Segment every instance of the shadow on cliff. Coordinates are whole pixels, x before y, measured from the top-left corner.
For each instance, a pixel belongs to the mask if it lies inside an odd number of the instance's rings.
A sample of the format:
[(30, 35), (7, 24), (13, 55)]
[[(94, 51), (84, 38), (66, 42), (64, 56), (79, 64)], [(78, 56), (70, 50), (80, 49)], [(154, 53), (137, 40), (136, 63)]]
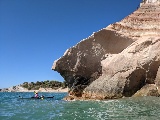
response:
[(160, 66), (160, 61), (151, 61), (153, 62), (148, 65), (149, 64), (147, 64), (143, 66), (145, 68), (141, 69), (143, 68), (138, 68), (129, 75), (125, 84), (123, 92), (123, 96), (127, 97), (131, 97), (133, 95), (143, 87), (146, 85), (150, 84), (154, 84), (157, 85), (156, 80), (155, 82), (157, 74), (159, 66)]
[(100, 77), (102, 73), (94, 72), (96, 73), (94, 73), (89, 77), (85, 77), (81, 75), (75, 75), (72, 77), (70, 76), (66, 78), (66, 75), (65, 78), (65, 82), (66, 80), (68, 87), (71, 89), (67, 92), (69, 92), (69, 95), (75, 96), (78, 97), (82, 97), (83, 90), (92, 83), (92, 82)]

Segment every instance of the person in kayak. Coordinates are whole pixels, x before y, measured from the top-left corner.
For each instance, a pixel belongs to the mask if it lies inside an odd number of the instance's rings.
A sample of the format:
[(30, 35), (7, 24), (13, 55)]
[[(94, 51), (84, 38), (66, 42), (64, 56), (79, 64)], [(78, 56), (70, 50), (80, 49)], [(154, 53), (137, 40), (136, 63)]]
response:
[(38, 92), (34, 92), (35, 94), (35, 96), (33, 97), (38, 98), (39, 97)]
[(41, 95), (41, 99), (44, 99), (44, 97), (45, 96)]

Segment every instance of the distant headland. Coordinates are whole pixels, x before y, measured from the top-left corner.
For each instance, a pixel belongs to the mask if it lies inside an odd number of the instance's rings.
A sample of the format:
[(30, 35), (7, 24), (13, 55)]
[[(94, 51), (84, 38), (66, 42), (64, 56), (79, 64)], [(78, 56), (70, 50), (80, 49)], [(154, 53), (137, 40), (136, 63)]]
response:
[(0, 89), (0, 92), (35, 92), (33, 91), (42, 92), (68, 92), (68, 88), (66, 82), (64, 82), (66, 81), (62, 82), (51, 80), (45, 80), (47, 81), (42, 81), (32, 82), (28, 83), (30, 82), (25, 82), (22, 84), (14, 86), (7, 88)]

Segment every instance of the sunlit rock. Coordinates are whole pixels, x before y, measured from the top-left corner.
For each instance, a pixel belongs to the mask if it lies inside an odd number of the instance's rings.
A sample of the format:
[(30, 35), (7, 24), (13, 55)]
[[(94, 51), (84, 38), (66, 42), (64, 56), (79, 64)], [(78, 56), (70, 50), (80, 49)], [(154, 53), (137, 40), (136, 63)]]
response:
[[(148, 91), (144, 95), (154, 95), (154, 89), (152, 92), (150, 85), (155, 87), (158, 92), (160, 82), (159, 78), (160, 54), (160, 0), (143, 0), (140, 7), (134, 12), (119, 22), (114, 23), (99, 31), (94, 33), (86, 39), (80, 42), (72, 48), (68, 49), (62, 57), (54, 62), (52, 69), (60, 73), (68, 83), (70, 90), (69, 92), (70, 96), (91, 99), (101, 99), (116, 98), (134, 96), (138, 91), (142, 89)], [(149, 84), (149, 87), (145, 87), (145, 86)], [(155, 92), (155, 96), (159, 95)]]

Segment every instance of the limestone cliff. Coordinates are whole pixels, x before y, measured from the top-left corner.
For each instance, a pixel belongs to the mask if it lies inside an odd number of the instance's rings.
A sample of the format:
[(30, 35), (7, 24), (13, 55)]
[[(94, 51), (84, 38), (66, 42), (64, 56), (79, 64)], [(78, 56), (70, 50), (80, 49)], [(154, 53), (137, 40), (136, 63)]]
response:
[[(91, 99), (96, 99), (119, 98), (124, 96), (143, 95), (154, 95), (158, 96), (159, 94), (158, 86), (160, 85), (159, 69), (160, 63), (160, 0), (143, 0), (140, 8), (119, 22), (110, 25), (104, 28), (99, 31), (94, 33), (86, 39), (83, 40), (73, 47), (67, 50), (63, 56), (59, 59), (54, 62), (52, 69), (59, 72), (64, 78), (68, 83), (70, 88), (70, 92), (69, 92), (72, 97), (77, 97)], [(156, 94), (152, 94), (152, 89), (157, 90)], [(146, 89), (147, 93), (143, 94)], [(140, 93), (142, 94), (137, 94), (137, 92)]]

